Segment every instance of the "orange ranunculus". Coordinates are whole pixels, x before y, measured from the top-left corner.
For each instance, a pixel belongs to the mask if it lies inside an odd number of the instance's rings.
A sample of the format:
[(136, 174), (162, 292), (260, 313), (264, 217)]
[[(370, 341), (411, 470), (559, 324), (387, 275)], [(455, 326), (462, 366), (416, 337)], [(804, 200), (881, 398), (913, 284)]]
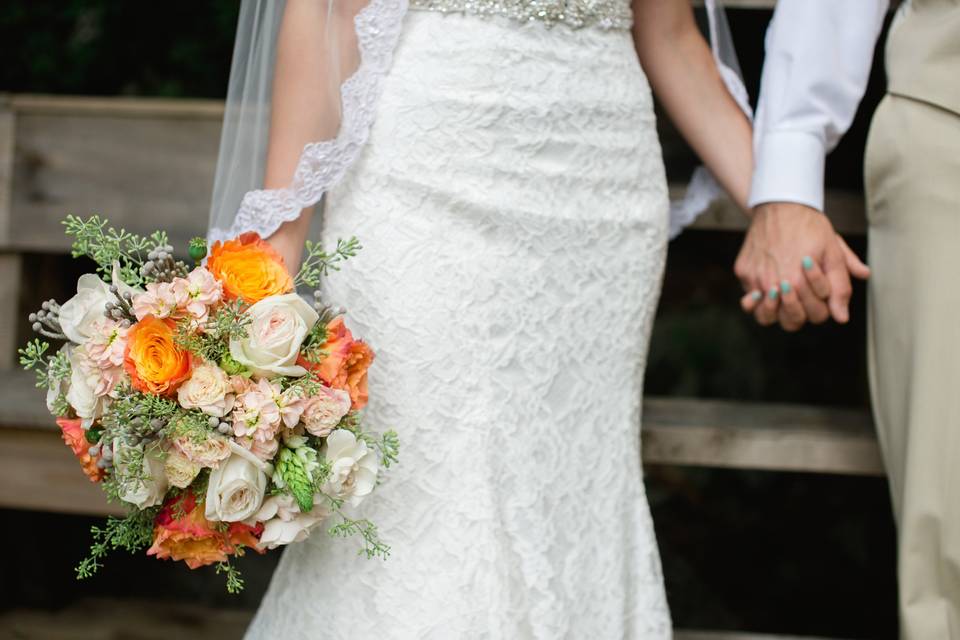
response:
[(361, 409), (366, 405), (368, 398), (367, 371), (374, 358), (374, 354), (370, 347), (361, 341), (355, 340), (340, 316), (327, 323), (327, 338), (322, 348), (327, 355), (316, 365), (312, 365), (301, 359), (300, 364), (315, 371), (324, 383), (331, 387), (348, 391), (352, 402), (352, 409)]
[(80, 462), (84, 472), (92, 482), (98, 482), (104, 478), (104, 471), (97, 466), (99, 458), (89, 455), (90, 443), (86, 440), (85, 433), (81, 425), (81, 419), (72, 419), (61, 417), (56, 419), (57, 425), (61, 428), (63, 438)]
[(132, 326), (128, 334), (124, 357), (124, 368), (130, 376), (134, 388), (143, 392), (158, 395), (171, 395), (189, 375), (191, 370), (191, 360), (189, 352), (178, 347), (174, 338), (175, 323), (171, 320), (164, 320), (148, 315)]
[(263, 525), (253, 527), (240, 523), (232, 523), (222, 532), (206, 519), (202, 508), (197, 508), (196, 500), (191, 492), (169, 500), (156, 516), (153, 543), (146, 553), (161, 559), (183, 560), (192, 569), (227, 560), (229, 556), (237, 553), (243, 547), (256, 548)]
[(265, 298), (290, 292), (294, 289), (293, 280), (281, 256), (255, 232), (248, 232), (226, 242), (215, 242), (211, 248), (206, 267), (222, 284), (225, 298), (229, 300), (241, 299), (246, 303), (251, 305)]

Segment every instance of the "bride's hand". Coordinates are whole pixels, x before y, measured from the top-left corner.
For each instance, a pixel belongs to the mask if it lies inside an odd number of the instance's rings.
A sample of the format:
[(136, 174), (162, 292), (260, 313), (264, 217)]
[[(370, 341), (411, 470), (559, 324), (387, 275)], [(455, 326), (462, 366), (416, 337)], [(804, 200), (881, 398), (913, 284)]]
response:
[(294, 277), (298, 273), (301, 261), (304, 244), (304, 237), (297, 224), (285, 223), (272, 235), (266, 241), (280, 254), (289, 273)]

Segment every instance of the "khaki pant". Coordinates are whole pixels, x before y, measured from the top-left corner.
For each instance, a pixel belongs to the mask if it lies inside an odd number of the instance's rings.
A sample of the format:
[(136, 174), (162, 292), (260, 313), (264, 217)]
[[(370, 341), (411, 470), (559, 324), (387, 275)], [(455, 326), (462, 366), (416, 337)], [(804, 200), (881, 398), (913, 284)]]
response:
[(874, 272), (869, 285), (869, 344), (871, 385), (875, 417), (889, 478), (898, 532), (899, 596), (902, 636), (906, 640), (960, 639), (960, 115), (910, 98), (888, 95), (877, 109), (871, 126), (866, 155), (866, 186), (869, 223), (869, 261)]

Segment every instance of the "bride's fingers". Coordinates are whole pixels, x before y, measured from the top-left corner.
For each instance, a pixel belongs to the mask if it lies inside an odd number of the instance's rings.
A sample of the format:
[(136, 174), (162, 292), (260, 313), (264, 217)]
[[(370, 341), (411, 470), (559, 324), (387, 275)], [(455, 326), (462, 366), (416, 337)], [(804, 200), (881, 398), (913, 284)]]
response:
[(756, 308), (763, 298), (763, 294), (758, 290), (755, 289), (750, 291), (743, 296), (740, 301), (740, 305), (743, 311), (748, 314), (753, 314)]
[(818, 263), (809, 256), (803, 258), (802, 264), (804, 275), (813, 293), (822, 300), (829, 299), (831, 292), (831, 288), (829, 280)]
[(845, 263), (850, 274), (859, 279), (864, 280), (868, 279), (871, 273), (869, 266), (864, 263), (849, 246), (843, 238), (838, 233), (837, 238), (844, 256)]
[(757, 322), (763, 326), (769, 326), (775, 323), (778, 317), (779, 299), (780, 295), (778, 286), (774, 285), (766, 286), (766, 291), (761, 302), (757, 306), (754, 313)]

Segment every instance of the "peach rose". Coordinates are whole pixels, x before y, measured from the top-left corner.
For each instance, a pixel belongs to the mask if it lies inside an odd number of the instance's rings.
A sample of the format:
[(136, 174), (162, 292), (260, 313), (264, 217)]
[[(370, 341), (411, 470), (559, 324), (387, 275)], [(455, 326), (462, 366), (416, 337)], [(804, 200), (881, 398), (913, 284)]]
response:
[(294, 289), (293, 280), (285, 265), (282, 257), (256, 233), (248, 232), (224, 243), (214, 242), (206, 266), (207, 270), (223, 285), (223, 296), (228, 300), (242, 299), (246, 304), (253, 304), (265, 298), (290, 292)]
[(328, 354), (317, 364), (311, 364), (302, 358), (298, 361), (301, 365), (314, 370), (324, 383), (333, 388), (349, 391), (353, 409), (358, 410), (366, 405), (368, 398), (367, 371), (374, 358), (374, 353), (365, 342), (354, 340), (341, 315), (327, 324), (327, 338), (322, 348)]
[(56, 423), (61, 429), (64, 441), (71, 449), (80, 462), (84, 472), (92, 482), (98, 482), (104, 478), (104, 471), (97, 466), (98, 457), (94, 457), (89, 454), (90, 444), (86, 439), (85, 432), (82, 428), (80, 419), (70, 419), (61, 417), (56, 419)]
[(172, 395), (180, 384), (189, 376), (191, 369), (191, 360), (188, 352), (179, 348), (174, 341), (174, 323), (170, 320), (163, 320), (148, 315), (135, 324), (128, 333), (124, 362), (124, 367), (131, 378), (132, 386), (139, 391), (156, 395)]
[[(155, 519), (154, 541), (147, 553), (161, 559), (183, 560), (192, 569), (227, 560), (228, 556), (236, 553), (239, 547), (248, 547), (256, 549), (262, 529), (262, 524), (254, 527), (240, 523), (232, 523), (222, 532), (204, 517), (203, 509), (198, 509), (193, 493), (187, 492), (183, 496), (169, 500), (160, 511)], [(175, 509), (183, 514), (180, 518), (174, 518)]]

